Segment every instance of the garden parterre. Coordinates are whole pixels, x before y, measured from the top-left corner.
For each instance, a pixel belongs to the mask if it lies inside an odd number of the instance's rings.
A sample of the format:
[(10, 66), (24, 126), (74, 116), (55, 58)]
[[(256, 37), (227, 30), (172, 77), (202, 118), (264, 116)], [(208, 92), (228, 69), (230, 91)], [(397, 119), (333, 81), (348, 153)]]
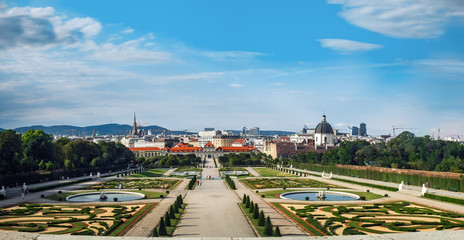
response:
[[(170, 189), (177, 184), (180, 180), (170, 179), (143, 179), (138, 178), (134, 179), (121, 179), (109, 181), (104, 183), (104, 189), (118, 189), (121, 183), (124, 189), (140, 189), (138, 188), (145, 189)], [(87, 186), (80, 189), (102, 189), (102, 184), (95, 184), (97, 185)]]
[(0, 230), (8, 231), (33, 232), (54, 234), (89, 235), (105, 235), (116, 236), (125, 231), (128, 226), (133, 222), (137, 220), (152, 208), (155, 204), (152, 203), (148, 204), (112, 205), (91, 206), (82, 206), (35, 204), (24, 204), (0, 210)]
[(338, 187), (336, 185), (325, 183), (310, 179), (294, 178), (257, 178), (253, 179), (247, 179), (241, 180), (244, 184), (253, 189), (279, 188), (324, 188), (331, 187), (329, 188)]
[(407, 202), (393, 202), (391, 203), (383, 203), (352, 205), (332, 205), (328, 204), (312, 205), (290, 204), (283, 204), (273, 203), (274, 206), (290, 217), (306, 230), (313, 235), (319, 236), (342, 235), (377, 234), (404, 232), (416, 232), (433, 231), (451, 229), (455, 230), (464, 229), (464, 215), (430, 208)]

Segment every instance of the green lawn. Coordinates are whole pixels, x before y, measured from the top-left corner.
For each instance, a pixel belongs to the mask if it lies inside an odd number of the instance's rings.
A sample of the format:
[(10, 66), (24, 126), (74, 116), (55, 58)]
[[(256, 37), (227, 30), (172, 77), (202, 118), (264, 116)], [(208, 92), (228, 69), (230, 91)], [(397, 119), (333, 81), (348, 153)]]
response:
[(175, 171), (178, 172), (182, 172), (189, 171), (202, 172), (202, 168), (195, 168), (191, 167), (193, 168), (180, 168)]
[(258, 223), (258, 219), (254, 219), (253, 217), (253, 213), (249, 213), (249, 209), (247, 207), (246, 209), (246, 204), (243, 204), (241, 203), (239, 204), (242, 209), (253, 226), (257, 231), (259, 235), (259, 237), (265, 236), (264, 233), (264, 226), (259, 226)]
[(140, 189), (138, 188), (145, 189), (170, 189), (174, 187), (180, 180), (154, 178), (150, 179), (134, 178), (130, 179), (122, 178), (120, 179), (114, 180), (89, 186), (82, 187), (81, 189), (88, 189), (93, 190), (100, 189), (103, 183), (105, 189), (118, 189), (120, 184), (122, 184), (124, 189)]
[(223, 167), (225, 168), (220, 168), (219, 171), (248, 171), (243, 167)]
[(255, 189), (278, 188), (328, 188), (326, 187), (335, 188), (339, 188), (339, 186), (322, 182), (316, 180), (300, 178), (255, 178), (251, 179), (245, 179), (240, 181), (250, 188)]
[(164, 168), (166, 169), (152, 169), (145, 171), (144, 171), (140, 173), (133, 174), (129, 176), (124, 176), (127, 178), (147, 177), (159, 177), (161, 176), (169, 170), (169, 169)]
[(280, 171), (274, 170), (275, 169), (265, 168), (252, 168), (257, 172), (263, 177), (295, 177), (296, 175)]

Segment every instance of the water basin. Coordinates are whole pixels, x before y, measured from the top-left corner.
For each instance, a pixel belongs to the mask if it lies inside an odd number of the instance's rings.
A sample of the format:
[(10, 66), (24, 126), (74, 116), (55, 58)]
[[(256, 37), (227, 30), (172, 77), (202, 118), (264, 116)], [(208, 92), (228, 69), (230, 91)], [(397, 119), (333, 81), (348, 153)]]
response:
[[(318, 191), (300, 191), (298, 192), (294, 192), (284, 193), (280, 195), (280, 198), (287, 199), (297, 200), (317, 201), (347, 201), (358, 200), (359, 196), (355, 194), (348, 193), (342, 192), (329, 191), (325, 191), (325, 194), (326, 198), (324, 199), (319, 199), (315, 196), (318, 194)], [(306, 197), (310, 198), (307, 200)]]
[(107, 198), (105, 199), (100, 199), (101, 195), (101, 192), (97, 192), (87, 193), (77, 194), (66, 197), (66, 201), (77, 202), (114, 202), (114, 198), (117, 198), (117, 201), (129, 201), (141, 199), (145, 198), (145, 195), (140, 193), (112, 191), (113, 192), (105, 192)]

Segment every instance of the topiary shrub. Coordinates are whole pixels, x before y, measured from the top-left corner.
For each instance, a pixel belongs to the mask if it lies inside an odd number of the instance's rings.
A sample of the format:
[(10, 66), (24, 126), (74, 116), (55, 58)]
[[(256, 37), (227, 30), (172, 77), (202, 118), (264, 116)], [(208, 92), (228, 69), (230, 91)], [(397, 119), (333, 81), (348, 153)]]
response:
[(41, 198), (45, 198), (45, 195), (43, 194), (42, 193)]
[(369, 193), (371, 191), (368, 189), (365, 191)]
[(388, 194), (384, 194), (384, 197), (388, 197), (389, 195)]
[(61, 194), (63, 192), (60, 190), (59, 189), (58, 194)]
[(115, 197), (113, 198), (114, 202), (117, 202), (119, 200), (117, 199), (119, 198)]
[(310, 199), (309, 196), (306, 196), (305, 199), (307, 201)]
[(366, 200), (365, 196), (360, 196), (359, 200)]

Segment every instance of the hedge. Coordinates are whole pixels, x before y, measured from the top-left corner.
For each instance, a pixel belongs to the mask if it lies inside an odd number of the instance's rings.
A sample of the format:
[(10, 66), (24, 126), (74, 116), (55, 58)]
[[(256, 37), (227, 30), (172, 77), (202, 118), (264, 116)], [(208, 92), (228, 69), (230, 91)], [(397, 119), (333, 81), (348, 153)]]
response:
[(435, 200), (442, 201), (446, 202), (453, 203), (461, 205), (464, 205), (464, 199), (453, 198), (444, 196), (437, 195), (433, 194), (425, 193), (423, 197)]

